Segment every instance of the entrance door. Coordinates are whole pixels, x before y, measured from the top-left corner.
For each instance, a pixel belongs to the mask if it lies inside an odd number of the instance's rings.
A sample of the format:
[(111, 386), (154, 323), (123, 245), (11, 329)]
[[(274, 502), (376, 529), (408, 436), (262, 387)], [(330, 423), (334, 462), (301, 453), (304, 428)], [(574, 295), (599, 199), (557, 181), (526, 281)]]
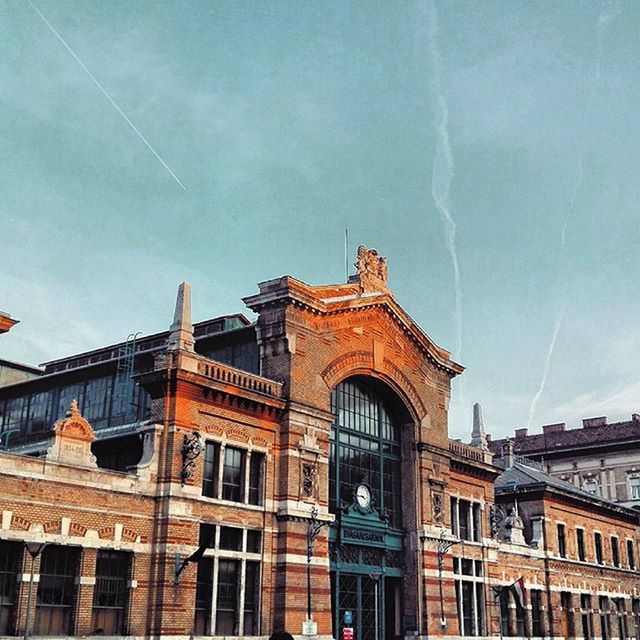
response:
[(338, 608), (334, 607), (335, 637), (343, 640), (345, 628), (353, 628), (353, 640), (394, 640), (401, 637), (401, 602), (400, 579), (382, 576), (378, 574), (364, 575), (332, 572), (332, 589), (335, 596), (337, 592)]

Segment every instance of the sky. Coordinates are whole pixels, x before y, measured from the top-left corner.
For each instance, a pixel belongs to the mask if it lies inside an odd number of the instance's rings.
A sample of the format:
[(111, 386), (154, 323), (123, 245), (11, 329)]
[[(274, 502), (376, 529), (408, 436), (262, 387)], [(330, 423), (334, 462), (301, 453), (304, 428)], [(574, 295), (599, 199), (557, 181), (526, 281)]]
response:
[(245, 310), (241, 297), (257, 292), (256, 283), (287, 274), (314, 285), (344, 281), (344, 229), (349, 228), (351, 263), (358, 243), (377, 248), (389, 261), (389, 286), (408, 313), (467, 370), (453, 382), (449, 435), (469, 439), (473, 402), (482, 403), (487, 429), (497, 438), (520, 427), (559, 422), (578, 428), (582, 418), (604, 415), (621, 421), (640, 409), (639, 275), (640, 203), (640, 4), (634, 2), (472, 1), (325, 2), (0, 0), (0, 309), (22, 321), (0, 342), (0, 357), (34, 364), (123, 340), (129, 333), (164, 331), (170, 323), (178, 282), (192, 282), (194, 321)]

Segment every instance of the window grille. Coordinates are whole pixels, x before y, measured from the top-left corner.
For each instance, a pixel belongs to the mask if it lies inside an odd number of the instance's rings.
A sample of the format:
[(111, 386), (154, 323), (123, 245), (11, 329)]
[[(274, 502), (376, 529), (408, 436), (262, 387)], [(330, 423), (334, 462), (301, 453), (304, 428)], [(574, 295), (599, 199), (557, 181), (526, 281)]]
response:
[(96, 566), (96, 581), (94, 589), (92, 625), (93, 632), (111, 636), (124, 634), (126, 626), (126, 611), (128, 604), (128, 582), (130, 578), (131, 562), (131, 553), (115, 551), (98, 551)]
[(216, 611), (216, 635), (238, 635), (237, 624), (238, 618), (239, 562), (235, 560), (220, 560), (218, 566), (217, 604)]
[(36, 606), (35, 635), (44, 636), (73, 635), (73, 613), (76, 597), (76, 578), (79, 566), (80, 552), (78, 548), (59, 546), (47, 546), (42, 552), (40, 566), (40, 578), (37, 591)]
[(0, 541), (0, 636), (8, 636), (13, 634), (14, 630), (14, 624), (15, 608), (17, 592), (17, 577), (22, 556), (22, 546), (19, 542)]

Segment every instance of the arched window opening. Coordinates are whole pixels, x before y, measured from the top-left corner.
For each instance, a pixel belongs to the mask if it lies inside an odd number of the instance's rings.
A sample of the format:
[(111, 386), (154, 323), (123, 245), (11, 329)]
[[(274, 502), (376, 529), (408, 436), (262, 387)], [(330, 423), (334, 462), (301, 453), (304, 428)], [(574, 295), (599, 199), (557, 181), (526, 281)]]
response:
[(329, 507), (331, 512), (336, 513), (338, 509), (353, 502), (353, 492), (360, 483), (366, 483), (371, 489), (372, 506), (395, 528), (402, 527), (401, 506), (400, 424), (388, 401), (371, 382), (362, 378), (351, 378), (339, 384), (333, 391), (331, 397), (331, 408), (336, 417), (331, 433), (329, 487)]

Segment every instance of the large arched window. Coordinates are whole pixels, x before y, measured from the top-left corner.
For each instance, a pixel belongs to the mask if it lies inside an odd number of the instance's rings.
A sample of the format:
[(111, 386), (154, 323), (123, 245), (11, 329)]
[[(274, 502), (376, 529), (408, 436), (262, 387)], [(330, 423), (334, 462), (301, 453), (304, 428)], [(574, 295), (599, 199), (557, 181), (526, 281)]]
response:
[(374, 508), (383, 516), (387, 516), (392, 527), (401, 528), (401, 513), (400, 426), (388, 402), (372, 381), (362, 378), (351, 378), (339, 384), (333, 391), (331, 397), (331, 408), (337, 417), (331, 431), (329, 489), (329, 508), (334, 513), (343, 505), (350, 505), (353, 500), (353, 491), (358, 484), (365, 482), (371, 489)]

